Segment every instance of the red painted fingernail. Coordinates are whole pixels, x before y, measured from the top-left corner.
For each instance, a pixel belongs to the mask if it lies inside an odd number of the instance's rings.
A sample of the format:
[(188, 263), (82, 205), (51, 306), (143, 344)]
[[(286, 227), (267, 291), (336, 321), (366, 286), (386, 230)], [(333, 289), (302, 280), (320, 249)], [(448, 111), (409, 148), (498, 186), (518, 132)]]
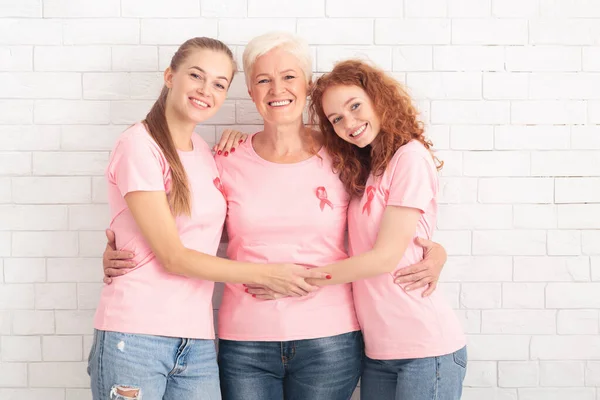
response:
[(240, 139), (238, 143), (240, 144), (243, 143), (243, 139)]
[(256, 298), (256, 295), (254, 294), (251, 296), (254, 298)]
[(235, 148), (232, 148), (231, 151), (231, 153), (235, 152)]
[(225, 157), (227, 157), (229, 153), (228, 151), (225, 151), (224, 154)]
[(327, 276), (326, 274), (326, 279), (332, 279), (332, 276), (328, 274)]
[(247, 289), (246, 287), (245, 292), (248, 293), (249, 291), (248, 287)]
[(220, 149), (217, 153), (217, 155), (221, 155), (222, 153), (222, 152)]
[(243, 284), (244, 287), (249, 287), (245, 284)]

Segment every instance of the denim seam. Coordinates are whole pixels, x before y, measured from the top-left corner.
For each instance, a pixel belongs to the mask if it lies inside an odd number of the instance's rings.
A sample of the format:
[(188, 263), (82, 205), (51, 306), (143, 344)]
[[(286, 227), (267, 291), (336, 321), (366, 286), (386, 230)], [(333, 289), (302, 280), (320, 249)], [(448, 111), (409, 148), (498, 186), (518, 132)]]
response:
[(106, 393), (104, 393), (103, 375), (102, 368), (103, 364), (102, 362), (105, 336), (104, 331), (98, 331), (97, 340), (97, 344), (96, 342), (97, 347), (96, 351), (97, 353), (97, 358), (98, 378), (99, 388), (102, 393), (102, 398), (107, 398)]
[(433, 400), (437, 400), (438, 399), (439, 391), (439, 383), (441, 378), (440, 375), (440, 370), (441, 362), (440, 357), (435, 357), (436, 365), (436, 376), (434, 390), (434, 395)]

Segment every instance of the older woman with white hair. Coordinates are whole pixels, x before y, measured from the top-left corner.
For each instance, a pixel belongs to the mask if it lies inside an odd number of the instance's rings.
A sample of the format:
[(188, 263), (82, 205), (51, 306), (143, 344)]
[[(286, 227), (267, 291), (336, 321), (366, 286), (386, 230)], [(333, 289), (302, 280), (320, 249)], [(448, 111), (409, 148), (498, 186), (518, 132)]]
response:
[[(312, 62), (308, 45), (302, 40), (290, 34), (271, 33), (257, 37), (248, 43), (243, 58), (247, 86), (250, 95), (264, 121), (263, 130), (254, 134), (237, 148), (234, 156), (216, 158), (228, 204), (227, 229), (229, 240), (227, 254), (230, 259), (260, 262), (288, 262), (310, 266), (322, 266), (347, 257), (345, 246), (346, 215), (349, 198), (338, 176), (332, 172), (331, 158), (322, 148), (322, 134), (305, 127), (302, 118), (312, 74)], [(260, 300), (247, 293), (247, 287), (239, 284), (226, 284), (218, 320), (220, 373), (223, 399), (228, 400), (294, 400), (346, 400), (351, 397), (360, 376), (363, 350), (363, 342), (354, 308), (350, 284), (330, 286), (300, 297), (287, 297), (272, 301)]]

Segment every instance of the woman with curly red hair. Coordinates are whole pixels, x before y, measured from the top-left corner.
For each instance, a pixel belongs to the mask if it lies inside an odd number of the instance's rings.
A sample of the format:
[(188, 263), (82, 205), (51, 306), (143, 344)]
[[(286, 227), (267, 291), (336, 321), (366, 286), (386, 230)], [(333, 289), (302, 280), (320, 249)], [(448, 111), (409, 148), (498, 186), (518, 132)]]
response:
[(424, 137), (424, 130), (409, 96), (399, 83), (378, 69), (360, 61), (351, 60), (338, 63), (333, 70), (317, 81), (311, 95), (310, 110), (325, 138), (325, 145), (333, 159), (333, 166), (352, 198), (348, 211), (350, 258), (321, 268), (332, 275), (333, 279), (314, 282), (323, 285), (352, 282), (355, 307), (364, 337), (366, 355), (361, 387), (361, 399), (395, 400), (460, 400), (466, 368), (467, 355), (463, 331), (453, 311), (438, 291), (425, 298), (417, 291), (406, 291), (389, 277), (399, 270), (422, 259), (422, 249), (413, 242), (416, 236), (431, 238), (436, 224), (438, 183), (437, 170), (442, 166), (433, 155), (430, 142)]

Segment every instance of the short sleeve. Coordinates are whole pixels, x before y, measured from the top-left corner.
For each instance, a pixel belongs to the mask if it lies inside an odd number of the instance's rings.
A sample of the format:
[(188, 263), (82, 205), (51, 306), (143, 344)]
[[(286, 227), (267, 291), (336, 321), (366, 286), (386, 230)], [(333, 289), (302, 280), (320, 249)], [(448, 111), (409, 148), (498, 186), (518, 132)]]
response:
[(162, 154), (158, 148), (151, 143), (149, 139), (134, 136), (124, 139), (119, 142), (113, 152), (108, 168), (108, 172), (109, 180), (117, 186), (122, 196), (130, 192), (139, 191), (165, 191), (166, 162)]
[(435, 198), (437, 190), (437, 177), (433, 161), (426, 158), (426, 155), (416, 151), (409, 151), (400, 155), (391, 176), (389, 186), (389, 193), (387, 205), (408, 207), (418, 209), (422, 212), (425, 212), (433, 199)]

